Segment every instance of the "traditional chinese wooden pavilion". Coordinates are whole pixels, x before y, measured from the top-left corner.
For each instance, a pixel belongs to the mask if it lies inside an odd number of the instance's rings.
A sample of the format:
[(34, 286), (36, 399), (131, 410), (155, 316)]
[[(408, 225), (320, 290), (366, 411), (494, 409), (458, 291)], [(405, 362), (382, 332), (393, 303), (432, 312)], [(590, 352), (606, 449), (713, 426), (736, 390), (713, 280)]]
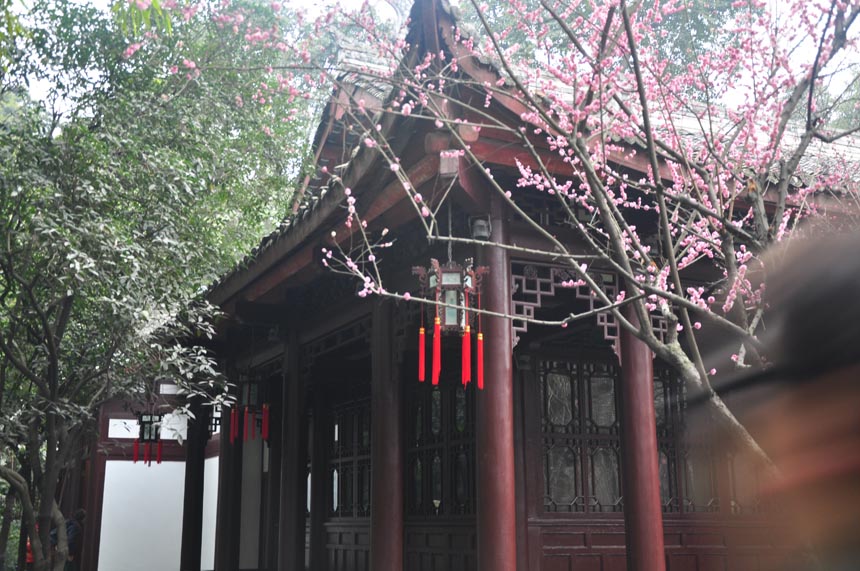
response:
[[(339, 186), (312, 180), (298, 212), (212, 290), (211, 297), (227, 314), (217, 347), (236, 392), (238, 406), (221, 412), (221, 430), (208, 440), (206, 431), (191, 432), (188, 449), (181, 569), (201, 569), (205, 446), (219, 450), (214, 566), (219, 571), (242, 569), (554, 571), (618, 570), (633, 562), (641, 569), (704, 570), (758, 570), (782, 551), (777, 536), (761, 514), (744, 458), (714, 447), (712, 438), (689, 435), (683, 388), (638, 340), (619, 332), (608, 318), (585, 320), (567, 328), (540, 326), (523, 320), (483, 317), (485, 389), (461, 383), (462, 336), (444, 336), (439, 384), (417, 381), (418, 359), (430, 359), (432, 333), (428, 324), (426, 357), (418, 353), (418, 332), (424, 305), (375, 297), (357, 298), (356, 280), (327, 271), (320, 259), (335, 227), (344, 241), (344, 187), (350, 187), (371, 233), (387, 227), (395, 241), (382, 265), (389, 290), (418, 292), (413, 266), (427, 267), (432, 259), (485, 266), (481, 302), (486, 310), (525, 317), (554, 318), (589, 309), (589, 296), (560, 284), (570, 276), (545, 258), (499, 248), (427, 243), (412, 203), (377, 150), (354, 144), (357, 136), (341, 106), (346, 96), (380, 103), (387, 95), (357, 81), (333, 98), (314, 141), (320, 167), (347, 164)], [(497, 242), (541, 249), (543, 245), (524, 222), (495, 198), (467, 162), (439, 157), (455, 145), (445, 131), (412, 117), (386, 116), (381, 123), (411, 181), (430, 201), (450, 187), (450, 234), (469, 238), (479, 225)], [(456, 17), (444, 1), (426, 0), (413, 7), (409, 40), (417, 62), (424, 51), (461, 56), (451, 34)], [(516, 181), (516, 160), (529, 161), (526, 150), (494, 134), (463, 129), (461, 135), (497, 178)], [(564, 240), (572, 236), (549, 204), (538, 195), (521, 206)], [(467, 55), (458, 64), (479, 85), (497, 80), (493, 68)], [(520, 116), (515, 102), (496, 97), (487, 111), (516, 124)], [(483, 99), (483, 94), (462, 91), (456, 97)], [(605, 287), (616, 287), (612, 273), (604, 274)], [(623, 168), (645, 169), (631, 158)]]

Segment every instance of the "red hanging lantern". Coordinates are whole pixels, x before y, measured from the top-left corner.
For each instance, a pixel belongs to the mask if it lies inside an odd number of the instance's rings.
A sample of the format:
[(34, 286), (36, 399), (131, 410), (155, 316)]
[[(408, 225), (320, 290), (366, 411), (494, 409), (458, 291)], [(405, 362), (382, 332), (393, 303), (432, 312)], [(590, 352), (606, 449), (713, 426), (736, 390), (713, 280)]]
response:
[[(434, 307), (433, 349), (431, 375), (432, 385), (438, 385), (441, 372), (441, 335), (447, 333), (462, 334), (461, 361), (461, 382), (465, 386), (472, 381), (471, 321), (473, 316), (469, 313), (470, 297), (479, 293), (483, 275), (489, 271), (486, 267), (473, 268), (470, 259), (464, 267), (452, 261), (442, 265), (435, 259), (431, 259), (431, 268), (413, 267), (413, 274), (418, 276), (423, 297), (432, 299), (436, 302)], [(423, 382), (426, 363), (424, 317), (422, 310), (418, 356), (419, 382)], [(483, 339), (480, 335), (478, 349), (481, 361), (483, 357)], [(479, 376), (483, 376), (483, 363), (478, 363)]]
[(143, 413), (138, 416), (139, 434), (133, 445), (133, 460), (136, 464), (140, 455), (140, 444), (143, 443), (143, 461), (147, 466), (151, 466), (153, 456), (152, 444), (156, 443), (156, 451), (159, 464), (160, 462), (162, 447), (160, 436), (160, 427), (163, 417), (162, 415)]

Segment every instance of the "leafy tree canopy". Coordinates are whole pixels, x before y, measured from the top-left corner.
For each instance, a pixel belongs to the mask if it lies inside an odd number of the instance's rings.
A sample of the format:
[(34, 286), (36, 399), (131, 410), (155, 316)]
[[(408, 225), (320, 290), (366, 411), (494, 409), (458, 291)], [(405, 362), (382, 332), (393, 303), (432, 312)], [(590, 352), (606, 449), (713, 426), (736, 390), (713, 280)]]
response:
[[(212, 336), (211, 308), (198, 299), (202, 291), (284, 215), (310, 141), (308, 126), (315, 116), (311, 98), (284, 91), (273, 97), (267, 88), (283, 81), (270, 54), (249, 48), (243, 37), (227, 33), (205, 5), (189, 10), (122, 4), (111, 12), (68, 0), (36, 1), (0, 38), (3, 80), (0, 90), (0, 339), (0, 438), (8, 452), (0, 462), (0, 471), (23, 506), (39, 569), (48, 567), (48, 533), (58, 516), (52, 497), (65, 467), (76, 460), (99, 403), (118, 394), (140, 394), (157, 377), (170, 376), (190, 393), (223, 400), (223, 383), (206, 348), (187, 341)], [(273, 6), (247, 3), (257, 19), (274, 18)]]

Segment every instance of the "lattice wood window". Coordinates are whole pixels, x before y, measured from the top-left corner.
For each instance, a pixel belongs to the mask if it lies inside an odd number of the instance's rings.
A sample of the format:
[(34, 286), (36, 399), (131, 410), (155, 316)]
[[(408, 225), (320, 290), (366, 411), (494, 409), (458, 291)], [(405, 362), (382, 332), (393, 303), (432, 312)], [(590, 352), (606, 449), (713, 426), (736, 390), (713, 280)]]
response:
[(429, 383), (414, 385), (410, 397), (410, 413), (408, 417), (406, 508), (408, 516), (426, 517), (471, 515), (475, 512), (474, 469), (474, 390), (471, 386), (465, 390), (453, 377), (442, 377), (439, 386), (434, 387)]
[(329, 444), (329, 516), (334, 517), (370, 517), (371, 466), (370, 452), (371, 448), (371, 408), (369, 399), (362, 399), (335, 406), (330, 417)]
[(542, 429), (544, 445), (544, 467), (545, 483), (544, 506), (547, 511), (562, 512), (615, 512), (621, 510), (619, 435), (619, 426), (616, 402), (616, 368), (608, 361), (597, 361), (586, 363), (559, 361), (541, 361), (539, 370), (542, 398)]
[(754, 514), (762, 512), (778, 510), (780, 506), (768, 505), (761, 501), (760, 490), (764, 467), (748, 452), (735, 450), (728, 457), (731, 497), (730, 506), (732, 514)]
[(658, 443), (659, 449), (659, 469), (663, 507), (665, 512), (715, 512), (719, 507), (716, 490), (714, 454), (711, 444), (705, 438), (694, 436), (686, 427), (685, 386), (667, 367), (655, 366), (654, 385)]
[[(618, 400), (619, 369), (612, 358), (604, 359), (583, 359), (576, 361), (542, 360), (538, 370), (541, 393), (541, 428), (544, 446), (544, 509), (549, 512), (617, 513), (623, 510), (620, 465), (620, 430)], [(666, 371), (659, 370), (655, 376), (655, 406), (657, 418), (661, 490), (664, 512), (711, 511), (716, 509), (714, 474), (710, 451), (704, 443), (683, 443), (683, 392), (681, 384)]]

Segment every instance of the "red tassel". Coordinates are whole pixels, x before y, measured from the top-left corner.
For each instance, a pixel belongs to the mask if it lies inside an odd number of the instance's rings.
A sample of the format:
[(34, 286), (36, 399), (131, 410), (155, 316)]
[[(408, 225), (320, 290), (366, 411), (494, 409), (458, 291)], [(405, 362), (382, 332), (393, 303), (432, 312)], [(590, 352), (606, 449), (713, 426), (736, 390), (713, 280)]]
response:
[(230, 409), (230, 414), (229, 421), (230, 419), (229, 434), (229, 438), (230, 444), (233, 444), (235, 440), (236, 428), (236, 408), (234, 407)]
[(237, 404), (234, 414), (235, 418), (234, 429), (234, 440), (238, 440), (239, 436), (240, 426), (240, 412)]
[(240, 417), (238, 404), (234, 411), (234, 423), (233, 428), (234, 432), (233, 439), (237, 441), (239, 437), (240, 423)]
[(163, 443), (160, 439), (157, 444), (157, 448), (156, 455), (157, 461), (156, 459), (157, 464), (161, 464), (162, 462)]
[(477, 384), (479, 390), (483, 390), (484, 386), (484, 354), (483, 333), (479, 332), (477, 336), (477, 354), (476, 358), (477, 362)]
[(250, 414), (250, 424), (251, 436), (251, 440), (256, 440), (256, 413), (253, 409)]
[(418, 362), (418, 378), (419, 382), (424, 382), (426, 377), (426, 353), (425, 332), (425, 328), (421, 327), (419, 330)]
[(249, 424), (248, 420), (249, 412), (248, 406), (246, 406), (244, 412), (244, 416), (243, 423), (244, 421), (243, 432), (243, 440), (246, 441), (248, 440), (248, 432)]
[(149, 467), (151, 464), (151, 444), (150, 442), (146, 442), (144, 448), (144, 464), (148, 465)]
[(439, 385), (439, 378), (441, 371), (441, 330), (440, 319), (437, 315), (434, 322), (433, 354), (432, 373), (432, 385)]
[(262, 414), (261, 435), (262, 439), (268, 441), (269, 435), (269, 424), (270, 418), (269, 405), (265, 403), (262, 408)]
[(233, 429), (234, 433), (233, 436), (233, 440), (237, 440), (239, 437), (240, 423), (240, 419), (239, 408), (237, 404), (233, 412), (234, 418)]
[(462, 341), (462, 383), (464, 387), (471, 382), (471, 337), (470, 326), (466, 325)]
[(139, 439), (135, 439), (134, 443), (133, 444), (133, 463), (137, 463), (139, 459)]

